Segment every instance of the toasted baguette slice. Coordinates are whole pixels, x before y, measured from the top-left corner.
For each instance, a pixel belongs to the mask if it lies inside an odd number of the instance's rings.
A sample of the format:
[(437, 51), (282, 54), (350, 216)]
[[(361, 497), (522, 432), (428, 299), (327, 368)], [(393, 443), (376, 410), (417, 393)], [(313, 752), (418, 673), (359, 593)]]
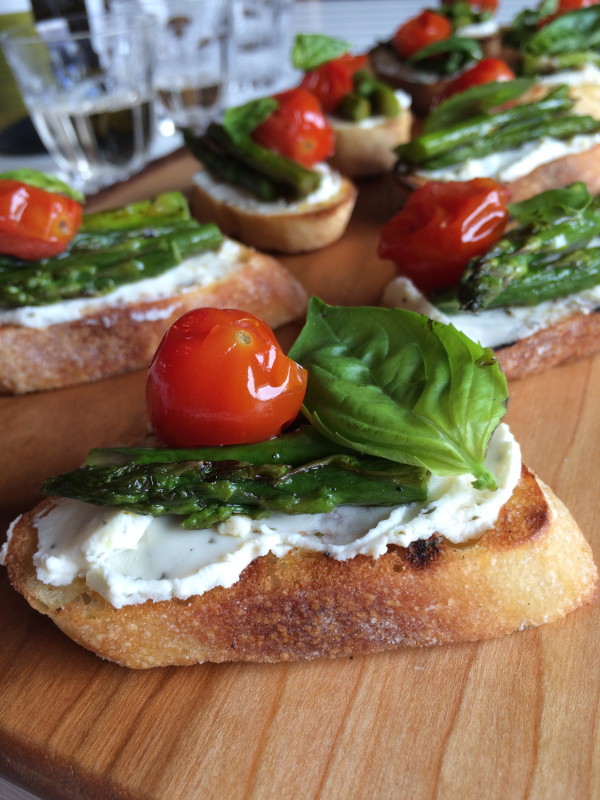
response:
[(233, 250), (233, 258), (220, 276), (211, 272), (209, 278), (183, 288), (173, 295), (160, 299), (112, 303), (110, 294), (105, 297), (106, 303), (95, 304), (73, 321), (50, 324), (43, 327), (29, 327), (0, 321), (0, 393), (19, 394), (62, 387), (94, 381), (148, 366), (165, 332), (176, 319), (189, 310), (201, 306), (231, 307), (244, 309), (260, 317), (274, 328), (303, 315), (308, 297), (298, 281), (275, 259), (232, 241), (227, 246)]
[(572, 315), (514, 343), (496, 349), (496, 356), (508, 379), (520, 379), (592, 355), (600, 350), (600, 313), (595, 312), (587, 314), (581, 313)]
[(53, 587), (38, 581), (32, 560), (38, 546), (34, 515), (54, 505), (52, 498), (14, 522), (5, 558), (10, 581), (35, 609), (49, 616), (69, 637), (103, 657), (134, 668), (203, 662), (244, 661), (270, 662), (363, 654), (409, 645), (428, 645), (484, 639), (554, 621), (595, 598), (598, 578), (590, 548), (565, 506), (524, 466), (520, 480), (494, 526), (478, 540), (457, 547), (438, 536), (405, 548), (390, 545), (387, 553), (376, 559), (363, 555), (341, 562), (322, 554), (296, 550), (279, 559), (269, 555), (254, 559), (231, 589), (217, 588), (192, 598), (131, 605), (116, 609), (78, 579), (66, 587)]
[(316, 250), (324, 247), (340, 238), (346, 229), (357, 198), (357, 189), (346, 177), (334, 176), (339, 182), (336, 191), (322, 200), (305, 200), (286, 207), (285, 203), (260, 203), (241, 190), (237, 190), (211, 177), (206, 171), (196, 174), (190, 204), (192, 213), (198, 220), (215, 222), (224, 233), (262, 250), (291, 254)]
[(343, 174), (351, 178), (367, 177), (389, 172), (393, 167), (396, 160), (394, 149), (397, 145), (409, 141), (414, 117), (409, 110), (404, 110), (397, 118), (384, 120), (368, 127), (331, 117), (329, 120), (336, 134), (336, 146), (334, 155), (329, 159), (329, 163)]

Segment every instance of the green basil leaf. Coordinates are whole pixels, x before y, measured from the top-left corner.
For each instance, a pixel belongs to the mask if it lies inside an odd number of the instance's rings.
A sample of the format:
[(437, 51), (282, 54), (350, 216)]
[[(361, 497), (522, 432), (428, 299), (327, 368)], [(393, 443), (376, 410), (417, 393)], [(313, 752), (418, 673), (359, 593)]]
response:
[(511, 214), (519, 223), (550, 224), (562, 218), (580, 215), (585, 212), (593, 201), (593, 197), (589, 192), (584, 182), (577, 182), (563, 188), (548, 190), (520, 203), (512, 203), (508, 207)]
[(453, 74), (466, 66), (469, 62), (481, 60), (483, 54), (481, 48), (474, 39), (463, 37), (450, 37), (443, 40), (434, 42), (422, 48), (406, 60), (406, 64), (415, 65), (426, 71), (431, 71), (437, 74)]
[(350, 43), (322, 34), (296, 34), (292, 50), (292, 64), (294, 68), (306, 71), (312, 70), (327, 62), (339, 57), (349, 52), (351, 47)]
[(234, 142), (247, 137), (279, 107), (278, 101), (271, 97), (266, 97), (249, 101), (244, 105), (228, 108), (224, 113), (222, 124)]
[(534, 85), (534, 78), (518, 78), (512, 81), (494, 82), (472, 87), (449, 98), (434, 109), (427, 119), (424, 128), (424, 132), (429, 133), (447, 128), (464, 120), (499, 107), (523, 94)]
[(600, 6), (596, 5), (578, 9), (558, 17), (542, 27), (530, 36), (524, 47), (525, 52), (534, 55), (554, 55), (582, 50), (593, 49), (600, 45)]
[(19, 181), (43, 190), (53, 193), (61, 194), (82, 203), (86, 200), (83, 193), (71, 187), (63, 181), (52, 175), (28, 168), (20, 168), (22, 169), (11, 170), (0, 174), (0, 179), (12, 180)]
[(290, 357), (304, 365), (310, 372), (303, 410), (310, 422), (324, 435), (341, 445), (366, 453), (425, 468), (438, 475), (473, 474), (476, 488), (492, 488), (496, 480), (483, 464), (490, 436), (504, 414), (508, 396), (506, 380), (490, 349), (481, 347), (453, 327), (401, 309), (332, 307), (313, 297), (310, 303), (306, 324), (290, 352)]

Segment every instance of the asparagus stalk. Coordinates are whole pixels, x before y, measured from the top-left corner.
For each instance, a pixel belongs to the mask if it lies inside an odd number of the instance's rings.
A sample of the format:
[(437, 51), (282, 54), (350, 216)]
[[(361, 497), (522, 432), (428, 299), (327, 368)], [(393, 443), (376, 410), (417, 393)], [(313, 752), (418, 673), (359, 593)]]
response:
[(250, 192), (263, 202), (273, 202), (285, 193), (285, 187), (278, 186), (273, 180), (256, 170), (241, 163), (227, 155), (220, 153), (211, 146), (207, 137), (194, 137), (187, 130), (184, 134), (186, 143), (191, 151), (206, 167), (212, 173), (222, 180), (240, 187)]
[(494, 297), (480, 299), (484, 308), (493, 308), (511, 305), (534, 305), (588, 289), (600, 283), (600, 248), (588, 248), (570, 253), (550, 264), (537, 269), (533, 268), (506, 284), (502, 291)]
[(424, 167), (428, 170), (434, 170), (465, 161), (470, 158), (479, 158), (495, 152), (517, 148), (536, 139), (547, 138), (564, 139), (579, 134), (594, 132), (600, 130), (600, 121), (588, 116), (576, 115), (554, 118), (549, 114), (545, 117), (540, 116), (506, 130), (501, 129), (489, 137), (474, 141), (469, 145), (461, 146), (427, 162)]
[(280, 184), (287, 186), (289, 191), (298, 199), (306, 196), (318, 188), (321, 179), (319, 173), (304, 167), (292, 160), (279, 155), (259, 145), (248, 137), (240, 137), (234, 141), (223, 127), (216, 123), (210, 123), (206, 132), (207, 139), (227, 155), (232, 157), (263, 174)]
[(196, 225), (189, 229), (177, 230), (160, 238), (140, 239), (128, 239), (110, 250), (79, 254), (71, 254), (65, 258), (49, 259), (44, 262), (33, 262), (10, 271), (0, 272), (0, 305), (11, 307), (30, 305), (44, 305), (75, 297), (101, 295), (111, 291), (121, 285), (158, 275), (175, 266), (188, 256), (216, 247), (222, 242), (222, 235), (214, 224)]
[(158, 195), (152, 199), (131, 204), (115, 209), (85, 214), (80, 231), (86, 231), (108, 229), (113, 230), (118, 229), (139, 228), (157, 221), (190, 219), (190, 215), (188, 203), (181, 192), (167, 192)]
[(329, 512), (339, 505), (392, 505), (425, 500), (427, 491), (427, 474), (425, 470), (377, 458), (345, 455), (334, 455), (297, 467), (282, 464), (254, 465), (238, 462), (191, 461), (174, 464), (127, 464), (120, 466), (88, 466), (47, 481), (43, 488), (45, 493), (73, 498), (98, 505), (122, 507), (135, 512), (160, 516), (166, 514), (187, 516), (184, 526), (192, 527), (200, 522), (204, 526), (241, 511), (252, 516), (261, 515), (268, 511), (280, 511), (291, 514)]
[(297, 466), (321, 459), (331, 455), (351, 453), (320, 434), (311, 425), (303, 425), (294, 430), (263, 442), (253, 444), (218, 446), (179, 449), (143, 447), (139, 448), (99, 448), (91, 450), (86, 461), (86, 465), (116, 465), (126, 462), (139, 464), (158, 463), (174, 463), (186, 461), (239, 461), (255, 465), (282, 464)]
[[(398, 146), (395, 151), (400, 162), (416, 166), (430, 167), (431, 162), (437, 157), (447, 155), (452, 156), (451, 151), (464, 146), (471, 152), (474, 145), (489, 153), (497, 149), (495, 137), (503, 127), (534, 119), (550, 119), (572, 107), (574, 102), (568, 96), (568, 88), (561, 86), (553, 90), (544, 98), (534, 103), (519, 105), (493, 114), (483, 113), (443, 129), (424, 134), (408, 143)], [(461, 160), (465, 155), (461, 150)]]

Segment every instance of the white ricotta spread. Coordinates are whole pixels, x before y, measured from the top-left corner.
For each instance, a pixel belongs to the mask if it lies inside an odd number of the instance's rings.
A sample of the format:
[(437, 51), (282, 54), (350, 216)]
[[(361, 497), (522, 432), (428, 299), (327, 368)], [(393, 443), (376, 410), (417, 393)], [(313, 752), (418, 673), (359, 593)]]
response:
[(554, 324), (576, 313), (590, 313), (600, 307), (600, 285), (584, 291), (551, 301), (546, 301), (533, 306), (512, 306), (475, 312), (461, 312), (450, 315), (443, 314), (434, 306), (427, 299), (408, 278), (397, 277), (387, 286), (382, 301), (385, 306), (405, 308), (453, 325), (475, 341), (486, 347), (498, 347), (515, 342)]
[[(25, 306), (20, 308), (0, 310), (0, 324), (20, 325), (25, 327), (40, 328), (50, 325), (69, 322), (131, 304), (153, 302), (224, 279), (239, 268), (243, 248), (239, 243), (225, 239), (219, 249), (200, 253), (185, 260), (180, 264), (158, 276), (126, 284), (105, 295), (89, 298), (78, 298), (41, 306)], [(160, 309), (140, 310), (136, 312), (136, 321), (151, 320), (168, 317), (177, 305), (175, 300), (173, 305)]]
[(199, 171), (194, 177), (194, 183), (215, 200), (251, 213), (270, 214), (291, 214), (298, 213), (330, 200), (340, 192), (342, 176), (323, 162), (311, 168), (321, 174), (321, 181), (319, 186), (316, 190), (300, 200), (291, 202), (281, 199), (271, 202), (261, 201), (243, 189), (214, 177), (206, 170)]
[[(336, 129), (351, 128), (371, 129), (387, 123), (389, 119), (381, 115), (366, 118), (359, 121), (352, 121), (337, 117), (328, 117), (329, 121)], [(405, 92), (401, 90), (395, 90), (394, 94), (402, 110), (405, 111), (409, 109), (411, 105), (411, 97)]]
[(219, 586), (230, 587), (237, 581), (243, 569), (254, 559), (270, 552), (279, 558), (294, 548), (326, 553), (340, 561), (362, 554), (377, 558), (385, 553), (389, 544), (404, 546), (439, 533), (455, 544), (479, 537), (494, 524), (500, 509), (510, 497), (520, 477), (521, 463), (520, 448), (506, 425), (501, 423), (492, 437), (485, 463), (497, 478), (499, 489), (478, 491), (472, 487), (473, 475), (431, 477), (427, 501), (394, 507), (339, 507), (331, 513), (294, 515), (275, 513), (266, 519), (254, 520), (240, 514), (213, 528), (204, 530), (183, 530), (175, 517), (156, 518), (91, 505), (61, 498), (50, 511), (38, 516), (35, 521), (40, 546), (34, 558), (38, 579), (53, 585), (66, 585), (79, 576), (115, 607), (153, 600), (184, 599)]
[(564, 140), (560, 140), (547, 137), (527, 143), (518, 148), (493, 153), (483, 157), (470, 159), (461, 163), (436, 170), (422, 171), (418, 173), (429, 180), (463, 181), (481, 177), (491, 178), (501, 182), (511, 182), (534, 171), (537, 167), (565, 156), (580, 153), (600, 144), (600, 133), (580, 134)]
[(550, 74), (537, 77), (537, 82), (551, 86), (558, 85), (579, 86), (587, 84), (600, 84), (600, 68), (593, 64), (586, 64), (580, 69), (561, 70)]
[(494, 19), (490, 19), (481, 22), (469, 24), (457, 29), (455, 33), (456, 37), (462, 37), (476, 39), (486, 38), (494, 35), (498, 32), (499, 28), (498, 22)]

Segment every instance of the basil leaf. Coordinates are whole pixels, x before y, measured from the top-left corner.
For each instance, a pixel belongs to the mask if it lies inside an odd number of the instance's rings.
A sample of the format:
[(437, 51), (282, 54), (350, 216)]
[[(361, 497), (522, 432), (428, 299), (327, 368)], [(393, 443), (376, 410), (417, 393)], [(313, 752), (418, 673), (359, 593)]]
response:
[(438, 475), (473, 474), (476, 488), (493, 488), (496, 480), (483, 463), (490, 436), (504, 414), (507, 401), (506, 380), (490, 349), (481, 347), (453, 327), (401, 309), (332, 307), (313, 297), (310, 303), (306, 324), (289, 355), (309, 370), (308, 386), (303, 408), (304, 414), (321, 433), (341, 445), (366, 453), (425, 468)]
[(222, 124), (234, 142), (247, 138), (250, 134), (276, 110), (279, 108), (279, 103), (272, 97), (266, 97), (249, 101), (244, 105), (228, 108), (224, 113)]
[(584, 182), (577, 182), (563, 188), (548, 190), (537, 195), (525, 201), (510, 204), (508, 208), (512, 216), (520, 223), (549, 224), (562, 218), (576, 216), (585, 212), (593, 201), (593, 197), (589, 192)]
[(408, 65), (418, 65), (421, 69), (439, 74), (451, 74), (458, 71), (471, 62), (480, 60), (483, 55), (481, 48), (474, 39), (459, 37), (451, 37), (433, 43), (422, 48), (405, 61)]
[(596, 5), (575, 10), (556, 18), (534, 33), (527, 41), (524, 48), (525, 52), (534, 55), (551, 55), (595, 48), (600, 46), (600, 6)]
[(351, 47), (350, 43), (322, 34), (296, 34), (292, 50), (292, 64), (294, 68), (309, 71), (314, 69), (325, 63), (341, 56), (349, 52)]
[(449, 98), (432, 111), (424, 126), (424, 132), (428, 133), (444, 129), (464, 120), (498, 107), (520, 96), (533, 86), (534, 82), (533, 78), (518, 78), (512, 81), (494, 82), (472, 87)]
[(11, 170), (0, 174), (0, 179), (19, 181), (43, 190), (53, 193), (61, 194), (82, 203), (86, 200), (83, 193), (71, 187), (63, 181), (52, 175), (28, 168), (20, 168), (22, 169)]

